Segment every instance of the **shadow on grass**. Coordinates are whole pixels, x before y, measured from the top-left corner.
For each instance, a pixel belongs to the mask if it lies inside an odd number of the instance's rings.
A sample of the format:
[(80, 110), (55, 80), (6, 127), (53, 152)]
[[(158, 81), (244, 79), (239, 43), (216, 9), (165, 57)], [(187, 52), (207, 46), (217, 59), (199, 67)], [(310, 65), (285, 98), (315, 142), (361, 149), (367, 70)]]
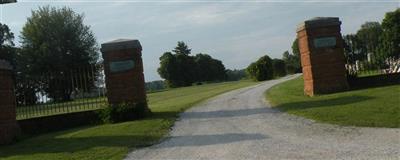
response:
[[(34, 142), (17, 143), (13, 145), (5, 147), (0, 147), (0, 159), (12, 156), (23, 155), (32, 155), (42, 153), (72, 153), (85, 150), (92, 148), (99, 147), (142, 147), (150, 145), (154, 141), (159, 139), (161, 137), (148, 135), (122, 136), (106, 136), (84, 137), (75, 137), (59, 138), (56, 134), (51, 137), (43, 140), (37, 140)], [(31, 143), (36, 143), (32, 145)]]
[(305, 101), (286, 103), (276, 106), (280, 109), (284, 111), (293, 111), (306, 109), (311, 108), (330, 107), (334, 107), (338, 106), (351, 104), (353, 103), (357, 103), (368, 100), (374, 99), (374, 97), (366, 96), (347, 96), (343, 97), (333, 98), (321, 100), (311, 100), (311, 98), (310, 97), (310, 101)]
[(167, 111), (165, 112), (153, 112), (147, 117), (144, 119), (165, 119), (176, 118), (178, 117), (180, 112), (171, 111)]
[[(58, 138), (56, 136), (49, 138), (42, 142), (35, 145), (29, 144), (15, 144), (6, 148), (8, 149), (1, 148), (0, 153), (0, 158), (6, 158), (11, 156), (24, 155), (31, 155), (43, 153), (72, 153), (81, 151), (86, 150), (97, 147), (143, 147), (148, 146), (153, 143), (161, 137), (157, 136), (146, 135), (126, 136), (106, 136), (84, 137), (78, 137)], [(197, 135), (183, 136), (171, 137), (169, 145), (161, 147), (176, 147), (195, 146), (199, 146), (219, 144), (224, 144), (242, 141), (259, 140), (267, 138), (268, 137), (260, 134), (241, 134), (229, 133), (231, 134), (209, 135)]]
[[(11, 145), (0, 146), (0, 159), (12, 156), (23, 155), (31, 155), (39, 153), (71, 153), (79, 151), (85, 150), (96, 147), (141, 147), (148, 146), (157, 142), (162, 138), (161, 135), (157, 135), (153, 136), (149, 134), (143, 134), (140, 132), (136, 135), (107, 136), (82, 137), (78, 137), (60, 138), (60, 136), (76, 132), (76, 131), (88, 129), (99, 125), (89, 125), (66, 130), (63, 131), (51, 132), (45, 134), (37, 135), (23, 135), (19, 141)], [(179, 112), (155, 112), (150, 115), (143, 120), (164, 119), (173, 119), (178, 116)]]

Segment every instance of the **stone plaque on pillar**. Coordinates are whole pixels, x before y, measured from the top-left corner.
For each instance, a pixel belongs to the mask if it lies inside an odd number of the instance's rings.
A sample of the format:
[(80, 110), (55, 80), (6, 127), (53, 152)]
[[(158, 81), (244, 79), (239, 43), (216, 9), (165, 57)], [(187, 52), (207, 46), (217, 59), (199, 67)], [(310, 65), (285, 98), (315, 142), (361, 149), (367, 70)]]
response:
[(104, 67), (107, 92), (108, 102), (113, 105), (117, 104), (128, 103), (147, 103), (146, 98), (145, 83), (143, 69), (142, 54), (141, 56), (142, 46), (138, 40), (123, 39), (119, 39), (114, 41), (103, 43), (101, 48), (102, 54), (104, 61)]
[(0, 145), (3, 144), (8, 144), (12, 142), (20, 132), (20, 129), (18, 124), (16, 120), (16, 106), (14, 89), (13, 74), (11, 65), (7, 62), (3, 60), (0, 60), (0, 83), (1, 81), (0, 90)]
[(343, 40), (340, 31), (341, 31), (340, 27), (341, 23), (337, 17), (318, 17), (306, 21), (300, 24), (297, 29), (297, 36), (299, 45), (301, 60), (304, 82), (304, 94), (311, 96), (315, 94), (331, 93), (341, 91), (348, 89), (348, 84), (346, 76), (344, 52)]

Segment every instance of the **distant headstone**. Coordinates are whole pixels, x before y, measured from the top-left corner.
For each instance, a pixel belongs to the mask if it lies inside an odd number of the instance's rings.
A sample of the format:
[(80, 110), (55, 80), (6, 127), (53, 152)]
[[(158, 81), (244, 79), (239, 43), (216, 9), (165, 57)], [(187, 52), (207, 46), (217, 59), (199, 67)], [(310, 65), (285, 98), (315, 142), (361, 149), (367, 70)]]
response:
[(304, 82), (304, 94), (311, 96), (315, 94), (326, 93), (330, 93), (348, 89), (348, 85), (346, 75), (344, 52), (343, 42), (340, 31), (340, 27), (341, 23), (337, 17), (318, 17), (302, 22), (297, 29), (297, 35), (301, 56), (301, 60)]
[(367, 56), (367, 60), (368, 62), (372, 62), (373, 57), (373, 53), (368, 53)]

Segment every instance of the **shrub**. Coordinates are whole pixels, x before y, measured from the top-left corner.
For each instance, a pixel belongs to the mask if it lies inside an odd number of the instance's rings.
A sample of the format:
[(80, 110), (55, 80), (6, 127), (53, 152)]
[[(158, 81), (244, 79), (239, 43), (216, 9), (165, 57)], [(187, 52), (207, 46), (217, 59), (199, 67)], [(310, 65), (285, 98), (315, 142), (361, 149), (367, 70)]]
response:
[(274, 74), (273, 72), (272, 59), (268, 56), (267, 55), (262, 57), (255, 62), (249, 65), (247, 69), (246, 70), (250, 77), (255, 80), (258, 81), (262, 81), (272, 79)]
[(286, 65), (284, 60), (278, 59), (273, 59), (272, 63), (273, 67), (274, 78), (275, 77), (282, 77), (286, 75), (287, 74), (286, 69)]
[(104, 123), (114, 123), (132, 120), (142, 118), (149, 112), (147, 108), (147, 104), (145, 103), (126, 103), (122, 104), (116, 105), (111, 105), (108, 107), (97, 112), (101, 121)]

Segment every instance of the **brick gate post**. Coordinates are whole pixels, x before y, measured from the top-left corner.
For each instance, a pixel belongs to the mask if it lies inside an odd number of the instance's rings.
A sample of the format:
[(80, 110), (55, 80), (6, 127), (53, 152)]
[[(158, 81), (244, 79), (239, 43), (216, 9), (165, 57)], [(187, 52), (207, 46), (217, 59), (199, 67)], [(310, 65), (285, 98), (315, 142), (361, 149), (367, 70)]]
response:
[(142, 46), (138, 40), (120, 39), (114, 41), (103, 43), (101, 48), (102, 54), (104, 61), (104, 67), (108, 100), (110, 104), (133, 103), (143, 103), (147, 104), (146, 98), (145, 83), (143, 69), (142, 54), (141, 56)]
[(16, 104), (14, 90), (13, 74), (11, 65), (6, 61), (4, 60), (0, 60), (0, 145), (4, 144), (8, 144), (12, 142), (20, 132), (20, 129), (16, 120)]
[(304, 81), (304, 94), (311, 96), (315, 94), (336, 92), (348, 89), (348, 84), (346, 76), (343, 40), (340, 31), (340, 27), (341, 23), (337, 17), (318, 17), (304, 22), (299, 25), (297, 29), (297, 33), (298, 43), (300, 51), (302, 68)]

